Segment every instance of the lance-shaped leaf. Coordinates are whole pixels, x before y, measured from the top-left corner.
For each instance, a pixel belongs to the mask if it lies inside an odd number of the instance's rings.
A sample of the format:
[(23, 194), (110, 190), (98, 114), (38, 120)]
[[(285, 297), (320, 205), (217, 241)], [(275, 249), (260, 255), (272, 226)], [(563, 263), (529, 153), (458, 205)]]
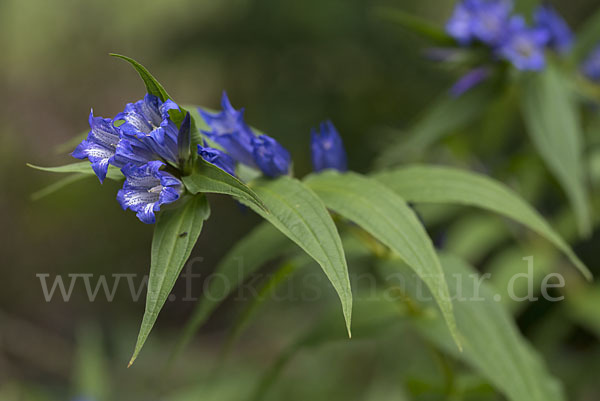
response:
[(582, 133), (576, 105), (570, 89), (566, 83), (567, 77), (562, 75), (555, 66), (549, 65), (544, 72), (532, 76), (521, 98), (522, 111), (529, 135), (548, 168), (564, 189), (575, 213), (580, 231), (583, 235), (588, 235), (591, 230), (587, 186), (584, 171), (582, 144)]
[(92, 176), (85, 174), (76, 174), (78, 173), (65, 176), (51, 184), (31, 194), (31, 199), (35, 201), (39, 200), (58, 191), (63, 188), (71, 184)]
[(241, 201), (251, 204), (268, 214), (267, 208), (258, 195), (250, 188), (239, 180), (212, 164), (207, 162), (201, 158), (198, 158), (195, 168), (191, 175), (182, 178), (184, 184), (188, 191), (193, 194), (202, 193), (215, 193), (228, 195), (232, 196)]
[(352, 296), (347, 265), (341, 240), (335, 225), (324, 204), (313, 192), (299, 181), (286, 176), (273, 180), (260, 180), (253, 183), (252, 187), (267, 207), (269, 214), (252, 203), (247, 203), (244, 199), (240, 200), (267, 220), (298, 245), (309, 255), (318, 262), (335, 289), (340, 299), (349, 336), (350, 332), (352, 305)]
[(320, 197), (328, 208), (359, 225), (382, 243), (398, 254), (417, 274), (427, 285), (433, 293), (459, 349), (460, 343), (446, 281), (432, 243), (423, 226), (416, 215), (401, 197), (377, 181), (354, 173), (343, 174), (331, 171), (323, 174), (311, 175), (305, 183)]
[[(110, 55), (124, 60), (131, 64), (145, 84), (147, 92), (148, 93), (157, 97), (163, 102), (169, 99), (172, 99), (161, 84), (156, 79), (145, 67), (133, 59), (129, 57), (120, 54), (110, 53)], [(175, 109), (169, 110), (169, 114), (172, 120), (177, 126), (181, 125), (185, 118), (187, 111), (180, 106), (179, 110)], [(196, 132), (195, 124), (192, 119), (192, 132)]]
[(587, 268), (574, 253), (567, 243), (562, 239), (528, 203), (523, 200), (513, 191), (501, 183), (479, 174), (448, 167), (438, 167), (414, 165), (377, 174), (376, 178), (403, 197), (406, 201), (420, 203), (442, 203), (467, 205), (489, 210), (510, 218), (528, 227), (551, 242), (568, 256), (571, 261), (583, 274), (589, 280), (592, 276)]
[[(38, 170), (55, 173), (80, 173), (88, 175), (96, 175), (88, 161), (84, 161), (82, 162), (78, 162), (61, 166), (49, 167), (44, 167), (31, 164), (27, 163), (27, 166)], [(106, 178), (114, 180), (121, 180), (125, 178), (119, 169), (113, 166), (114, 167), (109, 167)]]
[[(420, 333), (444, 351), (472, 367), (484, 377), (510, 401), (564, 401), (565, 399), (560, 383), (551, 375), (540, 356), (530, 344), (523, 338), (508, 312), (498, 300), (497, 295), (478, 275), (476, 270), (457, 258), (450, 255), (441, 254), (440, 258), (454, 302), (454, 309), (463, 344), (463, 353), (457, 352), (442, 317), (436, 314), (428, 313), (428, 309), (423, 309), (413, 321)], [(380, 264), (380, 273), (392, 288), (399, 279), (398, 286), (420, 306), (431, 304), (432, 297), (424, 291), (414, 274), (404, 268), (405, 273), (399, 277), (398, 273), (403, 271), (396, 261), (388, 261)]]
[(204, 195), (196, 195), (191, 197), (182, 205), (173, 209), (168, 209), (160, 213), (156, 225), (152, 242), (151, 263), (145, 312), (133, 355), (129, 364), (131, 366), (139, 354), (154, 324), (197, 240), (201, 232), (203, 223), (210, 216), (210, 207)]
[(133, 59), (129, 57), (120, 54), (110, 53), (111, 56), (119, 58), (124, 60), (131, 64), (133, 68), (137, 71), (140, 77), (143, 81), (146, 87), (148, 93), (157, 97), (163, 102), (171, 98), (163, 87), (152, 75), (145, 67)]

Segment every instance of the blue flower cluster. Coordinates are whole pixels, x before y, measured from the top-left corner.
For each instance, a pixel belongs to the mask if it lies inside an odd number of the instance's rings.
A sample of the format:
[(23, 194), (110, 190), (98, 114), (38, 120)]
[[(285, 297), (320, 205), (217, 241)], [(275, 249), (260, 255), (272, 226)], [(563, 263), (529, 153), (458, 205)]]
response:
[(223, 148), (224, 152), (204, 146), (198, 146), (199, 154), (206, 160), (214, 164), (233, 175), (235, 163), (241, 163), (253, 168), (260, 169), (264, 175), (273, 178), (290, 173), (291, 157), (288, 151), (274, 139), (266, 135), (255, 135), (245, 121), (243, 116), (244, 110), (235, 110), (224, 91), (221, 103), (222, 111), (217, 113), (210, 113), (198, 108), (200, 114), (210, 129), (202, 131), (209, 139)]
[[(171, 100), (163, 101), (149, 94), (138, 102), (127, 104), (124, 110), (112, 119), (96, 117), (90, 112), (89, 123), (91, 129), (86, 139), (79, 144), (72, 154), (76, 158), (89, 160), (96, 175), (103, 183), (110, 165), (120, 168), (125, 178), (122, 189), (118, 191), (117, 199), (124, 210), (131, 209), (143, 223), (151, 224), (156, 221), (155, 213), (164, 205), (177, 201), (185, 190), (181, 181), (189, 155), (191, 122), (189, 112), (178, 128), (168, 112), (175, 110), (180, 111), (180, 107)], [(291, 154), (274, 139), (264, 134), (256, 135), (244, 120), (243, 110), (234, 110), (225, 92), (222, 101), (222, 111), (215, 113), (198, 110), (209, 129), (201, 132), (210, 140), (222, 148), (211, 147), (206, 141), (197, 146), (197, 155), (235, 177), (236, 164), (241, 163), (261, 171), (265, 176), (274, 177), (290, 174)], [(340, 137), (332, 123), (321, 123), (320, 132), (312, 131), (312, 143), (313, 163), (316, 171), (330, 168), (342, 171), (346, 170), (346, 156)]]
[[(533, 18), (533, 25), (528, 25), (523, 16), (511, 14), (513, 5), (510, 0), (462, 0), (455, 8), (453, 14), (446, 24), (446, 30), (460, 45), (465, 46), (476, 44), (482, 45), (490, 49), (495, 59), (504, 60), (510, 63), (519, 70), (532, 71), (539, 71), (544, 69), (546, 64), (545, 52), (548, 48), (560, 53), (568, 52), (572, 46), (573, 36), (571, 30), (562, 17), (549, 5), (545, 4), (540, 6), (535, 10)], [(470, 72), (453, 87), (451, 92), (455, 95), (459, 95), (487, 78), (490, 71), (483, 68), (477, 68)]]
[[(76, 158), (89, 160), (96, 175), (103, 183), (110, 165), (120, 168), (125, 177), (123, 188), (119, 191), (117, 199), (124, 210), (131, 209), (143, 223), (151, 224), (155, 222), (155, 212), (160, 210), (161, 205), (176, 201), (184, 190), (181, 181), (174, 175), (180, 164), (178, 141), (183, 137), (189, 137), (190, 123), (189, 114), (179, 128), (170, 118), (169, 111), (180, 108), (170, 100), (163, 102), (155, 96), (147, 94), (141, 101), (127, 104), (124, 110), (112, 119), (94, 117), (92, 111), (89, 118), (90, 131), (86, 139), (79, 144), (72, 154)], [(172, 173), (159, 170), (169, 165)]]

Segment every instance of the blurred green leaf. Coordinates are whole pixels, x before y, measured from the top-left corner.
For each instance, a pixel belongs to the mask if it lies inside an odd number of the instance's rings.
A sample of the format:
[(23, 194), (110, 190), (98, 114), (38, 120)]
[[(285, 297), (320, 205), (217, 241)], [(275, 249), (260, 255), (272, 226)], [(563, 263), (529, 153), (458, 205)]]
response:
[(340, 299), (348, 333), (350, 335), (352, 307), (352, 296), (347, 265), (341, 241), (335, 225), (321, 200), (308, 188), (299, 181), (289, 177), (284, 176), (273, 180), (259, 180), (252, 183), (252, 187), (267, 207), (269, 212), (257, 207), (254, 203), (248, 203), (243, 199), (239, 199), (272, 224), (297, 244), (320, 265), (338, 294)]
[(74, 381), (76, 389), (75, 396), (79, 399), (91, 399), (99, 401), (108, 401), (110, 392), (110, 377), (108, 363), (106, 359), (106, 354), (103, 346), (101, 332), (100, 328), (93, 325), (85, 326), (79, 330), (77, 338), (77, 347), (74, 374)]
[(81, 180), (86, 178), (90, 178), (90, 175), (84, 174), (74, 174), (64, 177), (53, 183), (35, 192), (31, 195), (31, 199), (35, 201), (39, 200), (73, 183)]
[(251, 301), (238, 318), (226, 341), (225, 350), (227, 354), (233, 347), (244, 331), (248, 326), (252, 319), (269, 298), (278, 288), (282, 284), (297, 270), (300, 265), (299, 261), (294, 260), (290, 260), (285, 262), (277, 269), (275, 273), (270, 276), (268, 280), (262, 284), (258, 290), (257, 296)]
[(596, 12), (589, 16), (582, 26), (577, 31), (575, 37), (575, 43), (572, 52), (572, 58), (574, 62), (578, 64), (582, 62), (588, 55), (600, 42), (600, 8)]
[(188, 191), (193, 194), (204, 193), (215, 193), (228, 195), (232, 196), (241, 201), (251, 204), (266, 213), (268, 213), (264, 203), (253, 190), (239, 180), (212, 164), (205, 161), (198, 157), (196, 166), (191, 175), (182, 177), (183, 182)]
[(427, 285), (433, 293), (456, 344), (460, 349), (460, 343), (447, 286), (438, 258), (430, 238), (416, 215), (403, 199), (387, 187), (372, 179), (353, 173), (344, 173), (329, 172), (309, 176), (306, 183), (323, 201), (328, 208), (357, 224), (399, 255), (417, 274)]
[(397, 24), (408, 30), (433, 42), (437, 45), (448, 46), (452, 46), (456, 45), (456, 41), (445, 32), (443, 28), (427, 20), (395, 8), (387, 7), (376, 7), (373, 11), (374, 17)]
[[(479, 280), (477, 271), (457, 258), (449, 255), (440, 255), (440, 259), (449, 284), (451, 296), (457, 300), (454, 302), (455, 312), (464, 347), (463, 352), (458, 352), (443, 319), (438, 314), (425, 313), (418, 315), (413, 321), (420, 333), (446, 352), (476, 369), (511, 401), (560, 401), (565, 399), (560, 383), (551, 376), (541, 358), (522, 336), (510, 316), (500, 303), (494, 300), (494, 291), (484, 283), (477, 287), (473, 284)], [(418, 303), (430, 299), (430, 296), (420, 293), (419, 284), (413, 281), (418, 279), (407, 271), (402, 280), (402, 289)], [(398, 261), (382, 262), (381, 268), (384, 277), (389, 273), (394, 276), (398, 271)], [(410, 277), (415, 277), (411, 282)]]
[(156, 224), (152, 243), (151, 262), (146, 307), (134, 353), (129, 364), (131, 366), (139, 354), (154, 324), (197, 240), (201, 232), (203, 223), (210, 216), (210, 207), (204, 195), (196, 195), (191, 197), (182, 205), (174, 209), (168, 209), (160, 213)]
[(171, 362), (175, 359), (189, 342), (193, 336), (206, 321), (213, 311), (246, 279), (267, 262), (288, 252), (292, 249), (297, 249), (296, 245), (268, 222), (263, 222), (232, 247), (219, 263), (216, 268), (214, 273), (219, 274), (222, 280), (210, 280), (208, 286), (203, 292), (192, 315), (186, 324), (181, 335), (178, 340), (171, 358)]
[(462, 217), (448, 229), (444, 236), (447, 238), (444, 249), (474, 264), (482, 259), (492, 250), (508, 238), (508, 231), (502, 221), (495, 216), (476, 214)]
[(567, 255), (572, 262), (588, 280), (592, 279), (591, 273), (575, 254), (570, 247), (545, 221), (537, 212), (509, 188), (498, 182), (479, 174), (447, 167), (435, 167), (414, 165), (377, 174), (376, 178), (392, 189), (409, 202), (424, 203), (444, 203), (459, 204), (477, 207), (495, 212), (510, 218), (528, 227), (548, 240)]
[(405, 131), (397, 131), (396, 136), (382, 151), (376, 161), (377, 167), (385, 167), (395, 165), (403, 161), (416, 159), (432, 144), (444, 136), (469, 124), (481, 115), (493, 97), (489, 85), (480, 85), (458, 97), (453, 97), (446, 93), (442, 94), (429, 109), (425, 111), (412, 127)]
[[(324, 318), (315, 325), (310, 327), (279, 353), (276, 360), (263, 375), (249, 399), (253, 401), (263, 400), (270, 389), (288, 364), (296, 355), (301, 350), (322, 345), (329, 342), (347, 341), (347, 337), (343, 336), (337, 326), (336, 321), (331, 314), (327, 314)], [(389, 328), (401, 322), (399, 318), (405, 316), (405, 310), (385, 299), (385, 295), (378, 292), (365, 297), (358, 297), (356, 302), (355, 321), (353, 325), (355, 338), (362, 339), (368, 339), (381, 335)]]
[(521, 104), (523, 116), (532, 140), (538, 151), (549, 169), (559, 182), (565, 191), (573, 207), (581, 233), (587, 235), (591, 232), (589, 203), (587, 187), (583, 164), (582, 133), (577, 109), (573, 96), (569, 87), (566, 83), (567, 77), (563, 76), (556, 67), (549, 65), (544, 72), (532, 75), (526, 86), (521, 98)]
[(567, 307), (570, 312), (570, 318), (595, 333), (596, 337), (600, 338), (600, 311), (598, 307), (600, 304), (600, 285), (597, 284), (593, 286), (582, 286), (576, 289), (578, 291), (571, 291), (565, 298), (567, 302)]
[[(95, 175), (90, 163), (86, 161), (78, 162), (61, 166), (51, 167), (44, 167), (35, 165), (28, 163), (26, 165), (32, 168), (43, 171), (57, 173), (80, 173), (90, 175)], [(107, 173), (106, 178), (114, 180), (120, 180), (124, 179), (124, 177), (119, 169), (113, 166), (108, 169)]]

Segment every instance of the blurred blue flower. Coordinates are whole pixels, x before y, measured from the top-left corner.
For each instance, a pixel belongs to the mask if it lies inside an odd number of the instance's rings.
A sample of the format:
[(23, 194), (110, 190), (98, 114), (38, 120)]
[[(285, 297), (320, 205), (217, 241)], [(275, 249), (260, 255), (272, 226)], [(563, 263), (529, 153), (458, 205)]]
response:
[(89, 124), (91, 129), (88, 134), (87, 139), (81, 142), (72, 153), (73, 157), (80, 159), (88, 158), (95, 173), (102, 183), (106, 176), (109, 164), (113, 164), (117, 147), (119, 143), (120, 137), (119, 130), (114, 127), (111, 119), (93, 116), (93, 111), (91, 111), (89, 117)]
[[(128, 140), (129, 144), (120, 148), (123, 152), (118, 154), (116, 158), (121, 165), (130, 162), (139, 164), (139, 159), (143, 152), (145, 155), (154, 154), (145, 161), (162, 159), (177, 166), (179, 149), (177, 143), (179, 130), (177, 126), (170, 118), (168, 111), (179, 108), (171, 99), (163, 102), (155, 96), (147, 94), (143, 100), (127, 104), (124, 110), (115, 117), (114, 121), (125, 121), (118, 127), (123, 138)], [(130, 154), (129, 150), (139, 150), (140, 153)]]
[(556, 12), (552, 6), (548, 4), (543, 5), (538, 7), (534, 14), (534, 21), (537, 27), (544, 29), (548, 32), (549, 36), (548, 45), (558, 52), (563, 53), (568, 52), (572, 46), (573, 38), (572, 32), (565, 20)]
[(600, 45), (598, 45), (588, 56), (582, 64), (581, 69), (582, 73), (589, 79), (595, 82), (600, 82)]
[(446, 24), (446, 29), (447, 33), (458, 41), (461, 45), (466, 45), (475, 40), (494, 46), (501, 42), (512, 8), (512, 1), (506, 0), (463, 0), (457, 4), (451, 17)]
[(166, 164), (160, 161), (152, 161), (141, 166), (137, 166), (133, 164), (128, 164), (121, 169), (126, 178), (122, 189), (118, 191), (117, 199), (123, 210), (130, 209), (135, 212), (140, 221), (147, 224), (151, 224), (155, 223), (155, 212), (159, 211), (161, 205), (175, 202), (180, 196), (182, 189), (182, 185), (181, 181), (170, 174), (160, 170)]
[(455, 83), (450, 90), (450, 94), (455, 97), (459, 97), (460, 96), (485, 80), (489, 77), (491, 72), (488, 68), (484, 67), (480, 67), (472, 69), (468, 72)]
[(235, 177), (235, 162), (233, 158), (224, 152), (218, 149), (210, 147), (204, 142), (204, 146), (198, 145), (198, 154), (206, 161), (220, 168), (231, 175)]
[(313, 168), (317, 172), (327, 169), (334, 169), (340, 171), (347, 171), (347, 158), (343, 143), (340, 136), (332, 122), (330, 120), (321, 123), (319, 133), (315, 129), (311, 130), (311, 152)]
[(288, 174), (291, 162), (291, 158), (288, 151), (274, 139), (266, 135), (262, 135), (252, 138), (253, 155), (256, 164), (265, 175), (273, 178), (283, 175)]
[(545, 59), (545, 47), (549, 40), (549, 33), (544, 29), (528, 27), (522, 16), (514, 16), (510, 19), (505, 38), (497, 50), (497, 54), (502, 58), (509, 61), (519, 70), (525, 70), (538, 71), (544, 69), (546, 64)]
[(212, 140), (221, 145), (230, 156), (237, 161), (252, 167), (257, 167), (254, 160), (252, 142), (254, 135), (249, 126), (245, 123), (243, 115), (244, 109), (238, 111), (234, 109), (229, 100), (224, 90), (222, 97), (221, 105), (223, 110), (218, 113), (210, 113), (198, 108), (199, 113), (210, 128), (210, 131), (201, 131), (205, 134)]

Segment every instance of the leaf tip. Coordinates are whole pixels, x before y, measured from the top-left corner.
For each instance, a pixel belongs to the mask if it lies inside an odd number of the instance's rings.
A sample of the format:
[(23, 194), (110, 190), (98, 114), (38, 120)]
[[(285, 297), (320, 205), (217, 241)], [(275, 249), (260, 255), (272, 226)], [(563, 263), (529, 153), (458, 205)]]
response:
[(128, 369), (132, 366), (135, 361), (137, 357), (138, 356), (134, 354), (128, 363), (127, 367)]

